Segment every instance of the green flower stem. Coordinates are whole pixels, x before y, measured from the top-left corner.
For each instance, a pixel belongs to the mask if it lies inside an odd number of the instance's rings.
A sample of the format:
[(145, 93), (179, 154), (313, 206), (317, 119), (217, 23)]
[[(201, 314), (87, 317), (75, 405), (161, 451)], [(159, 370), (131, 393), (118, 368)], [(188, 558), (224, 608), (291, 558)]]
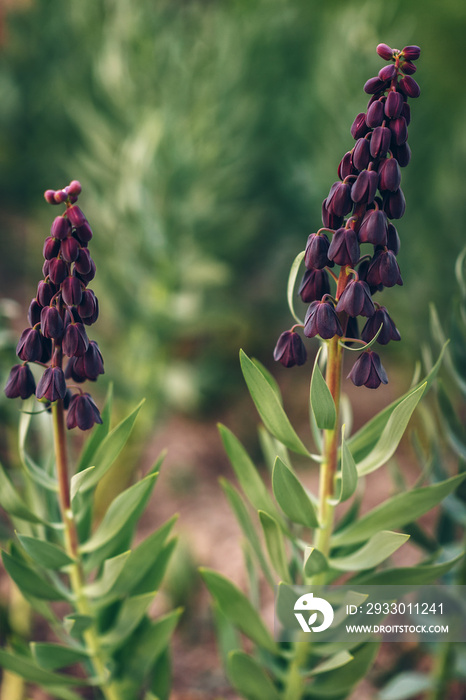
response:
[[(84, 578), (79, 551), (79, 543), (77, 530), (71, 506), (68, 467), (68, 462), (63, 401), (60, 400), (52, 403), (53, 428), (59, 496), (60, 510), (64, 526), (65, 546), (68, 555), (76, 561), (69, 569), (70, 582), (76, 601), (76, 609), (81, 615), (92, 616), (92, 612), (87, 598), (84, 591)], [(106, 656), (100, 646), (97, 631), (93, 625), (82, 634), (95, 671), (100, 681), (100, 688), (106, 700), (123, 700), (113, 684), (109, 682), (109, 674), (105, 664)]]

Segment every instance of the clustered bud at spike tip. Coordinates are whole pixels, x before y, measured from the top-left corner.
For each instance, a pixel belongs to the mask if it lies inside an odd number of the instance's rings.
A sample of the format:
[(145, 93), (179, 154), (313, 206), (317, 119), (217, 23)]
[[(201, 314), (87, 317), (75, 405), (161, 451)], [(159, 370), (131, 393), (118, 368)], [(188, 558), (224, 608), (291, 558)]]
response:
[[(420, 48), (411, 44), (398, 51), (383, 43), (377, 46), (377, 54), (388, 63), (379, 70), (378, 75), (366, 81), (363, 89), (370, 97), (366, 112), (360, 112), (355, 118), (350, 130), (356, 144), (342, 157), (337, 170), (339, 180), (333, 184), (322, 204), (322, 220), (324, 228), (308, 235), (304, 258), (306, 269), (299, 288), (301, 300), (309, 305), (302, 328), (306, 337), (318, 336), (326, 341), (340, 335), (364, 344), (376, 342), (382, 345), (400, 340), (400, 335), (385, 307), (373, 302), (373, 296), (385, 288), (403, 284), (397, 258), (400, 248), (400, 238), (392, 220), (399, 219), (404, 215), (406, 203), (401, 186), (401, 169), (409, 164), (411, 153), (407, 140), (411, 114), (408, 99), (420, 96), (420, 87), (412, 76), (416, 71), (415, 61), (420, 57)], [(348, 376), (356, 385), (374, 388), (388, 381), (378, 355), (366, 347)], [(273, 357), (287, 367), (304, 363), (306, 352), (294, 328), (281, 334)], [(365, 316), (365, 324), (359, 341), (358, 319)], [(330, 276), (337, 281), (336, 292), (331, 291)], [(336, 264), (340, 266), (339, 275), (331, 270)], [(47, 248), (54, 251), (51, 242)]]
[[(5, 387), (6, 397), (27, 399), (34, 394), (38, 400), (47, 403), (61, 401), (68, 412), (66, 423), (68, 428), (90, 429), (94, 424), (102, 422), (99, 411), (91, 396), (80, 389), (72, 395), (66, 382), (81, 383), (87, 380), (94, 381), (104, 372), (103, 359), (96, 342), (88, 339), (85, 327), (93, 324), (98, 318), (98, 301), (93, 291), (88, 289), (88, 285), (95, 275), (95, 264), (89, 253), (88, 244), (92, 237), (92, 231), (82, 210), (76, 204), (82, 188), (78, 180), (73, 180), (70, 185), (60, 190), (47, 190), (44, 195), (47, 202), (53, 205), (65, 204), (65, 211), (54, 219), (49, 236), (45, 240), (43, 251), (45, 262), (43, 268), (44, 279), (39, 282), (36, 296), (29, 305), (28, 320), (31, 326), (22, 332), (16, 351), (23, 364), (15, 365), (11, 371)], [(45, 369), (37, 385), (28, 363), (35, 363)]]

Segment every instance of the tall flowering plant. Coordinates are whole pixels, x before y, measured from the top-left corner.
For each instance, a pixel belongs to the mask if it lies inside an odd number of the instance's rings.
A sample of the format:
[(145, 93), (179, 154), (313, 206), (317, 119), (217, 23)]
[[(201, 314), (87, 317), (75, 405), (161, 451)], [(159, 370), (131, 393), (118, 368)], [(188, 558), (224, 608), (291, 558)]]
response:
[[(10, 517), (16, 533), (7, 551), (2, 552), (3, 565), (26, 601), (49, 622), (54, 641), (33, 642), (26, 648), (9, 639), (9, 648), (0, 649), (0, 665), (8, 672), (45, 689), (53, 698), (81, 698), (72, 687), (93, 687), (92, 696), (109, 700), (169, 698), (169, 641), (181, 611), (172, 611), (155, 621), (147, 614), (172, 553), (174, 540), (167, 539), (174, 523), (173, 518), (136, 546), (131, 546), (136, 525), (148, 502), (158, 476), (161, 458), (146, 476), (115, 497), (97, 526), (94, 522), (95, 490), (111, 468), (128, 439), (141, 405), (110, 431), (111, 393), (102, 412), (82, 386), (85, 381), (95, 382), (105, 369), (97, 342), (88, 339), (87, 330), (99, 318), (98, 298), (88, 286), (97, 271), (88, 249), (93, 233), (77, 201), (82, 189), (78, 180), (61, 190), (44, 192), (47, 203), (65, 208), (54, 220), (43, 248), (43, 275), (28, 311), (29, 327), (22, 332), (16, 351), (21, 363), (14, 366), (4, 387), (7, 398), (36, 399), (50, 411), (55, 457), (32, 458), (27, 446), (27, 434), (34, 410), (23, 410), (20, 426), (20, 448), (23, 488), (18, 489), (0, 465), (0, 504)], [(95, 426), (72, 471), (69, 459), (66, 428), (87, 431)], [(65, 603), (59, 610), (53, 603)], [(61, 673), (71, 667), (75, 672)]]
[[(302, 642), (285, 643), (273, 638), (260, 613), (259, 571), (270, 586), (278, 585), (277, 601), (286, 600), (282, 585), (322, 585), (337, 582), (344, 573), (347, 582), (374, 584), (430, 584), (457, 564), (459, 557), (430, 557), (418, 565), (401, 568), (389, 564), (390, 558), (410, 537), (401, 531), (455, 490), (466, 475), (462, 474), (394, 495), (368, 513), (361, 514), (357, 486), (364, 476), (380, 468), (393, 456), (419, 400), (436, 376), (441, 357), (426, 377), (352, 435), (342, 419), (341, 396), (343, 352), (357, 350), (358, 357), (348, 376), (355, 385), (375, 389), (389, 380), (374, 346), (400, 340), (400, 334), (385, 307), (377, 301), (383, 288), (403, 284), (397, 258), (401, 242), (393, 221), (402, 218), (406, 202), (401, 187), (401, 169), (409, 165), (408, 126), (410, 119), (409, 99), (418, 97), (421, 89), (412, 77), (421, 49), (410, 45), (399, 51), (380, 43), (376, 52), (388, 63), (363, 86), (370, 97), (367, 110), (357, 115), (350, 130), (356, 142), (340, 161), (337, 180), (322, 205), (323, 228), (309, 235), (306, 247), (293, 261), (288, 286), (288, 302), (296, 323), (279, 337), (273, 356), (286, 367), (305, 364), (307, 352), (298, 328), (309, 338), (318, 338), (322, 344), (315, 360), (310, 383), (310, 423), (317, 450), (314, 454), (294, 429), (286, 413), (277, 383), (264, 366), (241, 351), (241, 364), (246, 383), (263, 422), (259, 436), (270, 472), (273, 497), (240, 441), (223, 425), (220, 434), (243, 493), (226, 481), (221, 484), (246, 539), (246, 560), (250, 586), (249, 597), (219, 573), (204, 568), (202, 575), (216, 603), (219, 639), (229, 679), (241, 695), (251, 700), (291, 700), (332, 698), (343, 700), (370, 669), (378, 650), (375, 642), (343, 642), (336, 647)], [(290, 451), (320, 464), (319, 495), (308, 492), (294, 470)], [(302, 260), (306, 268), (299, 290), (302, 300), (309, 305), (303, 322), (294, 309), (294, 288)], [(336, 520), (337, 505), (353, 499), (345, 514)], [(259, 538), (251, 507), (258, 517), (264, 540)], [(253, 645), (243, 646), (238, 630), (252, 641)], [(320, 366), (326, 364), (325, 379)], [(359, 317), (365, 325), (359, 330)]]

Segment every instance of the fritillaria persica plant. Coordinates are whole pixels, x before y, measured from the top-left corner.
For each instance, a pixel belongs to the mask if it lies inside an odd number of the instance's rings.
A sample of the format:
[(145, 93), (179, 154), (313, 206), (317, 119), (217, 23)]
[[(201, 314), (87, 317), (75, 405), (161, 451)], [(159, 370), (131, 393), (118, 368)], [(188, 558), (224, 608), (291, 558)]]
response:
[[(246, 539), (246, 564), (250, 585), (249, 598), (218, 572), (204, 569), (202, 575), (217, 605), (219, 640), (229, 679), (241, 695), (250, 700), (291, 700), (332, 698), (344, 700), (370, 668), (378, 651), (376, 641), (339, 643), (338, 649), (304, 641), (284, 642), (273, 638), (261, 616), (260, 574), (272, 587), (278, 584), (277, 601), (286, 601), (285, 585), (330, 585), (345, 573), (346, 583), (383, 584), (428, 584), (447, 573), (459, 560), (441, 556), (441, 545), (430, 558), (413, 567), (397, 568), (387, 563), (392, 554), (406, 542), (410, 535), (400, 531), (451, 493), (466, 475), (462, 474), (394, 495), (373, 510), (361, 515), (358, 485), (364, 476), (380, 468), (393, 456), (416, 405), (437, 374), (440, 357), (427, 376), (351, 436), (343, 423), (340, 397), (343, 354), (347, 350), (361, 353), (348, 375), (355, 385), (375, 389), (389, 380), (374, 346), (400, 340), (400, 335), (386, 308), (377, 301), (383, 288), (403, 284), (397, 260), (400, 242), (393, 220), (402, 218), (406, 203), (401, 187), (401, 169), (409, 164), (410, 150), (407, 142), (410, 113), (409, 99), (418, 97), (421, 89), (412, 77), (421, 49), (410, 45), (399, 51), (380, 43), (376, 51), (387, 63), (375, 78), (368, 80), (363, 89), (371, 95), (367, 110), (357, 115), (350, 130), (356, 144), (344, 155), (338, 167), (338, 178), (322, 205), (323, 228), (309, 235), (306, 249), (297, 256), (292, 266), (288, 286), (288, 301), (296, 323), (279, 337), (273, 356), (286, 367), (305, 364), (307, 352), (297, 328), (309, 338), (319, 338), (322, 346), (315, 359), (310, 388), (310, 422), (317, 454), (297, 434), (284, 409), (279, 387), (264, 366), (241, 351), (241, 364), (246, 383), (263, 422), (260, 437), (265, 459), (270, 469), (274, 500), (240, 441), (224, 426), (220, 426), (222, 439), (243, 493), (225, 481), (222, 486)], [(310, 494), (293, 469), (290, 451), (321, 465), (319, 495)], [(296, 279), (302, 260), (307, 268), (298, 291), (303, 301), (309, 305), (303, 323), (295, 311), (293, 300)], [(336, 519), (338, 504), (353, 499), (345, 514)], [(258, 516), (264, 543), (260, 540), (248, 503)], [(244, 647), (238, 631), (254, 643)], [(358, 318), (363, 317), (364, 325), (360, 334)], [(325, 378), (320, 370), (326, 362)]]
[[(25, 443), (32, 414), (40, 412), (27, 402), (20, 422), (20, 447), (24, 488), (18, 491), (0, 466), (0, 504), (9, 515), (17, 535), (2, 555), (4, 566), (28, 603), (48, 621), (54, 640), (31, 643), (29, 647), (10, 641), (10, 648), (0, 650), (0, 664), (5, 670), (45, 689), (51, 697), (79, 699), (73, 687), (88, 687), (85, 697), (125, 700), (169, 698), (169, 664), (168, 643), (181, 611), (170, 612), (154, 622), (146, 613), (162, 580), (175, 540), (167, 540), (174, 517), (132, 549), (133, 533), (153, 490), (161, 461), (141, 480), (128, 487), (111, 502), (97, 527), (94, 523), (95, 491), (128, 440), (141, 405), (110, 431), (111, 393), (101, 415), (90, 394), (82, 390), (84, 381), (94, 381), (104, 372), (102, 356), (96, 342), (88, 339), (87, 329), (99, 316), (98, 300), (88, 286), (97, 271), (88, 247), (93, 235), (87, 219), (76, 203), (82, 186), (75, 180), (62, 190), (44, 192), (47, 203), (66, 207), (52, 222), (51, 235), (45, 239), (43, 275), (28, 311), (29, 327), (22, 332), (16, 351), (22, 363), (14, 366), (4, 389), (8, 398), (37, 399), (53, 414), (50, 427), (54, 438), (54, 460), (48, 455), (31, 456)], [(83, 449), (71, 476), (66, 427), (86, 431), (97, 425)], [(31, 364), (41, 372), (37, 387)], [(59, 672), (72, 666), (73, 673)], [(55, 602), (66, 604), (57, 609)]]

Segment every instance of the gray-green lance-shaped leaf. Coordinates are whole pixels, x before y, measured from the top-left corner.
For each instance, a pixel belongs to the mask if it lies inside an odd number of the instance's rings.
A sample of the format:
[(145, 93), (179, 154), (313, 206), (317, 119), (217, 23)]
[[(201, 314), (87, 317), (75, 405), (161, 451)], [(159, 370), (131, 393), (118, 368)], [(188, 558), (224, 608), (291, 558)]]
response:
[(275, 462), (272, 477), (272, 483), (274, 495), (281, 509), (291, 521), (309, 528), (315, 528), (319, 526), (316, 510), (314, 505), (296, 476), (284, 463), (278, 456)]
[(0, 506), (12, 517), (18, 518), (25, 521), (35, 523), (43, 523), (44, 521), (29, 508), (18, 493), (11, 482), (1, 464), (0, 465)]
[(464, 552), (449, 561), (437, 564), (424, 564), (414, 567), (404, 567), (388, 569), (375, 573), (369, 574), (363, 574), (357, 577), (357, 583), (367, 585), (428, 585), (433, 583), (439, 579), (447, 573), (464, 557)]
[(353, 659), (346, 664), (339, 668), (335, 668), (332, 673), (319, 675), (306, 691), (306, 696), (316, 700), (323, 700), (342, 697), (363, 678), (367, 675), (368, 670), (371, 668), (378, 651), (380, 645), (377, 643), (368, 643), (358, 648), (353, 654)]
[(347, 545), (365, 541), (378, 531), (382, 530), (402, 528), (405, 524), (415, 521), (422, 515), (438, 504), (449, 494), (453, 492), (466, 476), (466, 472), (439, 483), (398, 494), (384, 502), (345, 528), (335, 533), (332, 537), (332, 546)]
[(352, 454), (357, 464), (364, 460), (373, 449), (380, 437), (394, 409), (411, 394), (425, 384), (425, 392), (429, 389), (435, 379), (441, 365), (446, 346), (445, 344), (435, 364), (424, 379), (413, 388), (397, 399), (371, 419), (347, 441)]
[(102, 521), (95, 532), (89, 540), (81, 545), (80, 550), (83, 554), (94, 551), (105, 545), (117, 535), (130, 519), (133, 514), (144, 500), (146, 499), (153, 489), (158, 474), (156, 473), (146, 477), (124, 491), (115, 498), (110, 505)]
[(232, 432), (223, 425), (219, 425), (219, 431), (223, 444), (239, 482), (247, 498), (255, 510), (262, 510), (266, 512), (280, 520), (280, 516), (268, 491), (258, 471), (243, 446)]
[(287, 560), (283, 533), (276, 521), (264, 511), (259, 511), (259, 516), (264, 534), (266, 546), (272, 566), (283, 581), (290, 583), (290, 575)]
[(289, 420), (275, 392), (268, 381), (254, 362), (241, 350), (240, 358), (243, 374), (252, 398), (267, 430), (290, 449), (302, 455), (309, 456), (309, 452), (296, 433)]
[(64, 645), (52, 643), (40, 643), (32, 642), (30, 645), (33, 656), (40, 667), (49, 670), (54, 670), (68, 667), (76, 663), (80, 663), (88, 660), (89, 654), (86, 650), (70, 647)]
[(89, 489), (93, 488), (110, 468), (121, 452), (128, 440), (140, 409), (145, 400), (143, 400), (138, 405), (126, 418), (122, 421), (103, 439), (94, 455), (94, 461), (95, 469), (88, 474), (87, 478), (82, 481), (80, 485), (80, 492), (84, 493)]
[(337, 668), (341, 667), (352, 661), (354, 657), (346, 650), (344, 650), (335, 654), (319, 664), (310, 671), (309, 676), (313, 676), (318, 675), (332, 671)]
[(311, 379), (310, 392), (310, 405), (314, 415), (316, 423), (319, 429), (328, 430), (334, 430), (336, 422), (336, 407), (332, 396), (327, 384), (322, 375), (318, 362), (322, 348), (319, 348), (314, 362), (314, 366)]
[(0, 649), (0, 666), (4, 669), (18, 675), (27, 681), (48, 687), (53, 686), (70, 686), (87, 685), (90, 683), (85, 679), (62, 674), (57, 674), (39, 667), (29, 658)]
[(102, 646), (115, 649), (121, 646), (132, 633), (140, 623), (144, 616), (148, 607), (151, 603), (156, 595), (156, 591), (153, 592), (127, 598), (122, 604), (117, 615), (115, 622), (108, 632), (100, 636), (100, 642)]
[(98, 598), (105, 597), (111, 591), (127, 562), (130, 555), (130, 551), (127, 551), (105, 560), (102, 573), (98, 578), (86, 586), (85, 589), (86, 596), (90, 598)]
[(340, 557), (331, 557), (328, 562), (332, 568), (342, 571), (358, 571), (372, 568), (377, 566), (391, 555), (398, 549), (409, 539), (409, 535), (388, 531), (380, 531), (373, 535), (363, 547), (349, 555)]
[(414, 390), (394, 408), (377, 442), (369, 454), (361, 461), (357, 462), (357, 468), (359, 475), (365, 475), (374, 471), (387, 462), (394, 454), (405, 431), (412, 414), (423, 394), (426, 387), (426, 383)]
[(305, 550), (304, 572), (306, 579), (312, 578), (315, 575), (327, 570), (329, 566), (328, 561), (324, 554), (319, 550), (314, 547), (308, 546)]
[(63, 625), (67, 633), (72, 637), (76, 639), (80, 639), (83, 633), (92, 626), (94, 620), (91, 616), (78, 613), (72, 613), (64, 617)]
[(67, 600), (67, 596), (28, 565), (19, 559), (3, 551), (2, 554), (3, 563), (6, 570), (21, 591), (36, 598), (47, 600)]
[(295, 258), (292, 264), (289, 275), (287, 286), (287, 295), (288, 305), (291, 313), (295, 320), (297, 324), (302, 324), (303, 322), (299, 317), (296, 312), (294, 308), (294, 292), (296, 281), (300, 266), (305, 254), (305, 251), (301, 251)]
[(345, 438), (345, 427), (343, 424), (342, 428), (340, 460), (341, 467), (340, 478), (340, 494), (338, 498), (338, 502), (342, 502), (349, 499), (354, 493), (357, 487), (358, 479), (358, 471), (354, 460)]
[(263, 572), (270, 585), (274, 586), (275, 582), (266, 559), (263, 553), (261, 543), (255, 527), (252, 521), (246, 506), (241, 496), (235, 488), (226, 480), (220, 478), (220, 483), (239, 524), (252, 549), (255, 554)]
[(41, 566), (47, 569), (58, 570), (70, 565), (75, 562), (61, 547), (46, 541), (32, 537), (18, 534), (18, 539), (25, 550), (34, 561)]
[(230, 652), (227, 663), (227, 674), (230, 681), (235, 688), (242, 696), (248, 700), (280, 700), (281, 696), (278, 692), (269, 676), (265, 672), (262, 667), (254, 658), (240, 650)]
[(255, 643), (273, 653), (277, 653), (277, 647), (270, 633), (264, 624), (259, 614), (243, 593), (231, 582), (226, 578), (213, 570), (202, 568), (200, 572), (209, 591), (226, 617), (241, 631)]

